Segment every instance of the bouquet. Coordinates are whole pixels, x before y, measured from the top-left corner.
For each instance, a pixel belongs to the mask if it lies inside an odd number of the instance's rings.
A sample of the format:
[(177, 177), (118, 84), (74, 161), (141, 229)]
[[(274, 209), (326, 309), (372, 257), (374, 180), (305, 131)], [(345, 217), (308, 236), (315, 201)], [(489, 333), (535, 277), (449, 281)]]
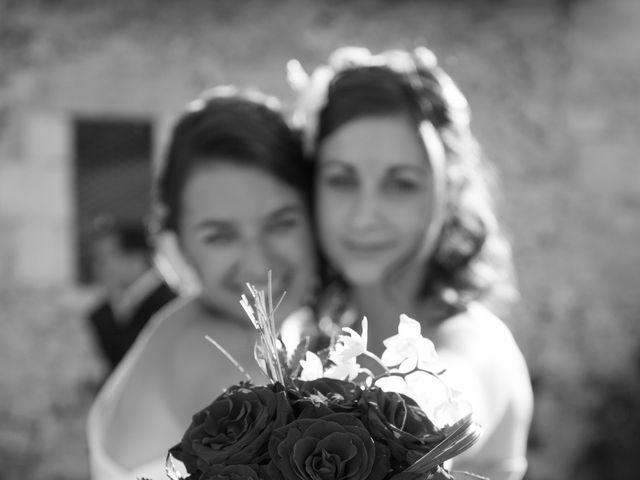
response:
[[(438, 379), (441, 372), (432, 371), (437, 356), (432, 343), (421, 336), (419, 322), (401, 315), (398, 334), (385, 341), (386, 352), (379, 358), (367, 351), (367, 320), (363, 319), (362, 335), (346, 327), (326, 350), (316, 353), (309, 351), (307, 338), (292, 352), (287, 352), (277, 337), (271, 296), (250, 286), (252, 301), (243, 296), (241, 303), (260, 335), (255, 352), (256, 359), (272, 381), (261, 387), (246, 380), (230, 387), (209, 405), (195, 414), (181, 441), (168, 452), (166, 473), (173, 480), (268, 480), (272, 479), (295, 480), (440, 480), (454, 478), (443, 466), (444, 462), (470, 447), (480, 435), (480, 427), (473, 421), (470, 413), (462, 414), (466, 405)], [(438, 401), (431, 405), (424, 391), (424, 384), (439, 385)], [(411, 397), (421, 395), (420, 404)], [(433, 379), (436, 383), (424, 382), (425, 378)], [(221, 345), (216, 345), (228, 356)]]

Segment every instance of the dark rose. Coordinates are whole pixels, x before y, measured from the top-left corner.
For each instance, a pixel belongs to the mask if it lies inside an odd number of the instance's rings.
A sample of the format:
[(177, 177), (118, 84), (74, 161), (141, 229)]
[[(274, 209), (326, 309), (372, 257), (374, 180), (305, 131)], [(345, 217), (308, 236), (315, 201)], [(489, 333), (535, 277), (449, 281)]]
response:
[(274, 431), (269, 444), (269, 453), (272, 460), (268, 467), (270, 478), (289, 480), (381, 480), (389, 473), (389, 461), (387, 448), (382, 445), (375, 443), (361, 422), (351, 414), (335, 413), (318, 419), (298, 419), (287, 425)]
[(355, 384), (351, 382), (328, 378), (320, 378), (315, 380), (301, 382), (298, 386), (301, 393), (306, 396), (319, 393), (330, 399), (334, 403), (338, 405), (349, 406), (355, 405), (358, 401), (363, 391)]
[(444, 438), (443, 434), (430, 420), (418, 405), (410, 398), (404, 395), (393, 392), (387, 392), (375, 387), (364, 391), (359, 404), (362, 413), (361, 420), (375, 441), (381, 442), (389, 448), (391, 456), (391, 462), (394, 469), (403, 469), (412, 464), (431, 449)]
[(294, 418), (284, 389), (278, 384), (264, 387), (242, 384), (233, 387), (219, 397), (210, 405), (193, 416), (192, 422), (185, 433), (180, 444), (173, 448), (170, 452), (174, 457), (183, 462), (189, 473), (208, 471), (208, 467), (216, 465), (266, 464), (268, 460), (268, 444), (269, 438), (274, 430), (286, 424)]
[(300, 393), (299, 397), (293, 401), (296, 418), (319, 418), (329, 414), (342, 412), (357, 413), (356, 408), (360, 397), (362, 393), (361, 389), (354, 383), (345, 381), (327, 378), (321, 378), (311, 381), (298, 382), (297, 386)]
[(199, 480), (263, 480), (267, 478), (264, 475), (263, 467), (256, 465), (215, 465), (208, 468), (199, 478)]
[(329, 407), (327, 399), (315, 397), (303, 397), (297, 396), (291, 402), (294, 413), (294, 417), (297, 419), (308, 419), (319, 418), (336, 413)]

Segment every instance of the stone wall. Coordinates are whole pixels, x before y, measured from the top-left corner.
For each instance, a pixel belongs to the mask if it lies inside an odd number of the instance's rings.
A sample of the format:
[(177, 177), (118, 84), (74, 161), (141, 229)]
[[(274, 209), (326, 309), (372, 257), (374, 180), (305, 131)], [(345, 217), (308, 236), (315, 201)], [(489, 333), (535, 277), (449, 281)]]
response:
[(74, 267), (73, 209), (72, 190), (73, 174), (69, 160), (70, 133), (69, 124), (64, 114), (43, 111), (21, 110), (13, 113), (11, 137), (0, 162), (0, 216), (2, 223), (3, 238), (0, 257), (3, 261), (3, 278), (1, 283), (17, 283), (34, 287), (46, 287), (54, 285), (67, 285), (72, 283)]

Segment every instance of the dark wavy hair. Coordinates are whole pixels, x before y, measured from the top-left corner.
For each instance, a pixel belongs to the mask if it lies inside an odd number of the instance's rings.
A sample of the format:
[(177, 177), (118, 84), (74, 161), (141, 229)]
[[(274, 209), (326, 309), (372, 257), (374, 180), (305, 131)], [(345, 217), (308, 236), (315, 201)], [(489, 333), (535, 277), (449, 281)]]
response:
[(166, 155), (154, 181), (154, 199), (158, 212), (156, 230), (177, 231), (181, 210), (181, 199), (185, 185), (189, 177), (198, 167), (222, 162), (258, 168), (272, 175), (301, 194), (309, 205), (312, 176), (308, 162), (304, 161), (299, 135), (289, 127), (275, 99), (254, 90), (240, 90), (230, 87), (220, 87), (206, 92), (199, 98), (190, 103), (177, 121), (172, 131)]
[[(517, 296), (510, 247), (499, 225), (491, 192), (495, 190), (496, 183), (495, 172), (483, 156), (469, 125), (470, 113), (466, 101), (449, 77), (434, 63), (423, 62), (419, 57), (407, 52), (400, 52), (409, 62), (411, 68), (400, 70), (377, 60), (373, 65), (351, 65), (338, 71), (329, 84), (326, 102), (320, 112), (314, 151), (331, 134), (350, 121), (365, 116), (403, 115), (409, 118), (417, 131), (422, 121), (429, 121), (435, 128), (445, 149), (446, 205), (444, 221), (432, 254), (425, 261), (425, 278), (421, 290), (423, 298), (438, 302), (446, 311), (463, 309), (471, 301), (480, 300), (496, 308), (503, 307)], [(341, 280), (330, 268), (325, 274), (325, 282)]]

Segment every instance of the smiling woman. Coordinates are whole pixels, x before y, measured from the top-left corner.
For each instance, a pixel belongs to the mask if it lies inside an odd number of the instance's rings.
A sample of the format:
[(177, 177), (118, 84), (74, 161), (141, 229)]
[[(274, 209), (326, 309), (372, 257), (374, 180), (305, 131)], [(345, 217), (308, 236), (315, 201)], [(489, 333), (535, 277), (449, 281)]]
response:
[[(476, 420), (484, 427), (484, 434), (476, 446), (455, 459), (453, 469), (467, 470), (497, 480), (520, 480), (526, 471), (526, 443), (532, 412), (532, 394), (527, 368), (521, 353), (506, 325), (486, 307), (512, 294), (510, 252), (494, 213), (486, 165), (470, 129), (470, 114), (466, 100), (430, 50), (390, 51), (375, 56), (363, 48), (344, 48), (337, 51), (307, 79), (295, 118), (303, 122), (306, 144), (316, 165), (315, 204), (320, 248), (327, 260), (327, 316), (343, 326), (361, 327), (358, 322), (365, 315), (369, 323), (368, 335), (371, 352), (380, 354), (395, 331), (395, 319), (403, 312), (419, 321), (420, 330), (433, 341), (446, 369), (444, 377), (470, 400)], [(427, 383), (416, 394), (418, 404), (428, 405), (430, 390)], [(304, 85), (306, 80), (299, 75), (298, 85)], [(323, 320), (322, 327), (336, 328)]]
[[(201, 281), (203, 290), (201, 300), (209, 308), (246, 323), (245, 316), (239, 307), (238, 299), (244, 293), (248, 282), (266, 290), (266, 272), (272, 270), (272, 285), (274, 297), (279, 298), (287, 291), (281, 306), (283, 311), (291, 311), (298, 306), (309, 286), (310, 240), (308, 233), (308, 213), (300, 196), (293, 188), (288, 188), (270, 174), (254, 167), (238, 166), (228, 162), (221, 162), (199, 168), (187, 183), (183, 197), (183, 214), (179, 222), (180, 242), (188, 263), (192, 265)], [(258, 192), (260, 201), (256, 201), (254, 194)]]
[[(88, 427), (93, 479), (112, 479), (144, 477), (163, 478), (165, 453), (182, 433), (192, 414), (230, 385), (245, 379), (242, 373), (204, 339), (210, 335), (245, 367), (249, 375), (258, 383), (265, 379), (254, 361), (254, 330), (238, 302), (247, 281), (264, 287), (268, 270), (272, 271), (274, 296), (287, 292), (278, 310), (279, 318), (285, 318), (299, 309), (312, 292), (315, 282), (315, 256), (308, 213), (309, 167), (303, 162), (300, 142), (273, 106), (273, 100), (257, 93), (224, 89), (213, 91), (191, 104), (175, 126), (165, 164), (157, 179), (157, 191), (163, 229), (175, 236), (184, 259), (195, 271), (202, 288), (199, 295), (179, 301), (156, 318), (99, 394), (90, 414)], [(288, 323), (292, 330), (313, 333), (314, 324), (303, 315), (292, 315)]]
[[(368, 117), (348, 123), (323, 143), (320, 150), (317, 180), (319, 234), (324, 250), (332, 263), (341, 265), (341, 270), (349, 283), (360, 285), (376, 284), (393, 270), (397, 259), (411, 256), (422, 241), (424, 226), (429, 223), (432, 212), (430, 169), (424, 161), (424, 153), (416, 135), (403, 117)], [(385, 138), (384, 142), (372, 142), (371, 138)]]

